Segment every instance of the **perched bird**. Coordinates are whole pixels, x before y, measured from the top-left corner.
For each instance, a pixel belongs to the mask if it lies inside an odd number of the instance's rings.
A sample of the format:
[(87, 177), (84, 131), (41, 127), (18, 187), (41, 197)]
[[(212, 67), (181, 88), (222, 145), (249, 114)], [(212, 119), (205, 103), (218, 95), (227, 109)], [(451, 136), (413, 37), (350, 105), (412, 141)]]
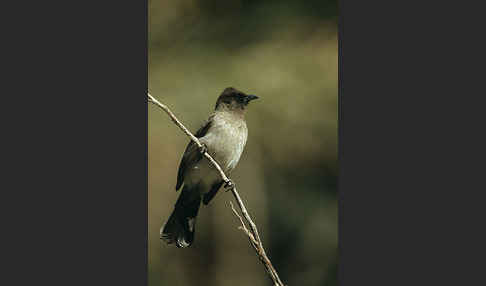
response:
[(176, 191), (183, 187), (172, 213), (167, 222), (162, 227), (160, 231), (160, 238), (164, 240), (169, 244), (175, 243), (177, 247), (188, 247), (193, 243), (194, 239), (196, 219), (201, 202), (207, 205), (216, 194), (224, 182), (217, 170), (203, 155), (206, 151), (216, 160), (227, 176), (234, 169), (238, 162), (245, 146), (247, 139), (248, 131), (244, 116), (246, 108), (250, 101), (259, 98), (254, 95), (248, 95), (234, 88), (230, 87), (224, 90), (217, 100), (214, 111), (206, 122), (195, 134), (204, 146), (202, 151), (192, 140), (187, 146), (180, 162), (177, 178)]

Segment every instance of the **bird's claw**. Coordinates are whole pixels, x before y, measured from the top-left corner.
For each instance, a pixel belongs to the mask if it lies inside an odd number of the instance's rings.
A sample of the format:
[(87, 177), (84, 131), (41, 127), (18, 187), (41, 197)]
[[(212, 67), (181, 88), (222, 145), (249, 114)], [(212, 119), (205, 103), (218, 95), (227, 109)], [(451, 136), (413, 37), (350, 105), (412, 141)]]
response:
[(201, 143), (202, 145), (203, 146), (199, 148), (200, 153), (203, 154), (207, 152), (208, 150), (207, 146), (203, 143)]
[(234, 182), (231, 181), (231, 179), (229, 179), (228, 182), (227, 181), (224, 185), (224, 189), (225, 187), (226, 192), (231, 190), (235, 188), (236, 187)]

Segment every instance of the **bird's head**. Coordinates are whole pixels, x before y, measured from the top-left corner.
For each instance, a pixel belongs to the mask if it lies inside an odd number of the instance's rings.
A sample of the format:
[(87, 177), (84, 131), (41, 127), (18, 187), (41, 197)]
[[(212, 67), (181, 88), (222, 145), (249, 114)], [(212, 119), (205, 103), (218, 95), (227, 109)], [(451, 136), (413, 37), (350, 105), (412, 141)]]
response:
[(257, 95), (248, 95), (232, 87), (227, 87), (218, 98), (216, 103), (215, 110), (229, 110), (231, 111), (244, 110), (251, 100), (258, 99)]

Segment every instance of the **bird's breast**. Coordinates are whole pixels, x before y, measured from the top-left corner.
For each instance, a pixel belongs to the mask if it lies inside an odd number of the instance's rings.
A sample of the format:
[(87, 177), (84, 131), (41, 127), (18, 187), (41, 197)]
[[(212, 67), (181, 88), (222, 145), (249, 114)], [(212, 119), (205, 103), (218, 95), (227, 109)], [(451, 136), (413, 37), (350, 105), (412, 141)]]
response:
[(248, 132), (245, 121), (241, 118), (228, 114), (217, 114), (215, 117), (211, 128), (205, 136), (200, 140), (208, 146), (208, 151), (222, 167), (225, 172), (229, 172), (235, 168), (240, 158), (246, 144)]

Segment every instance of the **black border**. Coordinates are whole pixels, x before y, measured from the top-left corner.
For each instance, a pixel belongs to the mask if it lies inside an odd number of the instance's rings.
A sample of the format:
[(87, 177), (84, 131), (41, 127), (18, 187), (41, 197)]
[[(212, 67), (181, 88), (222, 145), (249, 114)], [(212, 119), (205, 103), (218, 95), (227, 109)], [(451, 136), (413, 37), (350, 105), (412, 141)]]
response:
[(15, 112), (3, 121), (11, 127), (3, 129), (3, 140), (10, 145), (3, 160), (8, 168), (2, 181), (7, 184), (3, 189), (10, 198), (4, 199), (6, 214), (2, 217), (11, 222), (2, 230), (2, 237), (7, 238), (2, 256), (5, 260), (2, 285), (28, 285), (33, 284), (68, 285), (147, 285), (147, 104), (146, 97), (148, 72), (147, 57), (147, 1), (83, 1), (64, 3), (22, 3), (18, 9), (4, 9), (12, 16), (4, 42), (6, 61), (2, 64), (7, 72), (2, 85), (10, 90), (4, 91), (3, 110)]
[(485, 208), (473, 205), (482, 203), (465, 192), (485, 189), (483, 182), (470, 183), (475, 179), (469, 172), (477, 173), (466, 160), (479, 158), (470, 146), (479, 140), (472, 139), (483, 126), (470, 127), (479, 121), (471, 117), (485, 112), (473, 110), (477, 107), (483, 108), (482, 104), (473, 104), (465, 97), (469, 94), (477, 95), (482, 88), (470, 88), (476, 83), (463, 63), (477, 63), (477, 59), (465, 36), (475, 30), (469, 19), (476, 19), (455, 5), (440, 5), (440, 13), (435, 3), (421, 2), (419, 6), (413, 3), (381, 1), (358, 1), (340, 0), (339, 24), (340, 41), (339, 80), (339, 158), (340, 172), (339, 185), (340, 215), (339, 219), (340, 251), (339, 285), (455, 285), (484, 284), (484, 277), (467, 255), (483, 254), (484, 247), (471, 243), (478, 237), (463, 227), (478, 225), (484, 222), (472, 222), (478, 214), (470, 211)]

